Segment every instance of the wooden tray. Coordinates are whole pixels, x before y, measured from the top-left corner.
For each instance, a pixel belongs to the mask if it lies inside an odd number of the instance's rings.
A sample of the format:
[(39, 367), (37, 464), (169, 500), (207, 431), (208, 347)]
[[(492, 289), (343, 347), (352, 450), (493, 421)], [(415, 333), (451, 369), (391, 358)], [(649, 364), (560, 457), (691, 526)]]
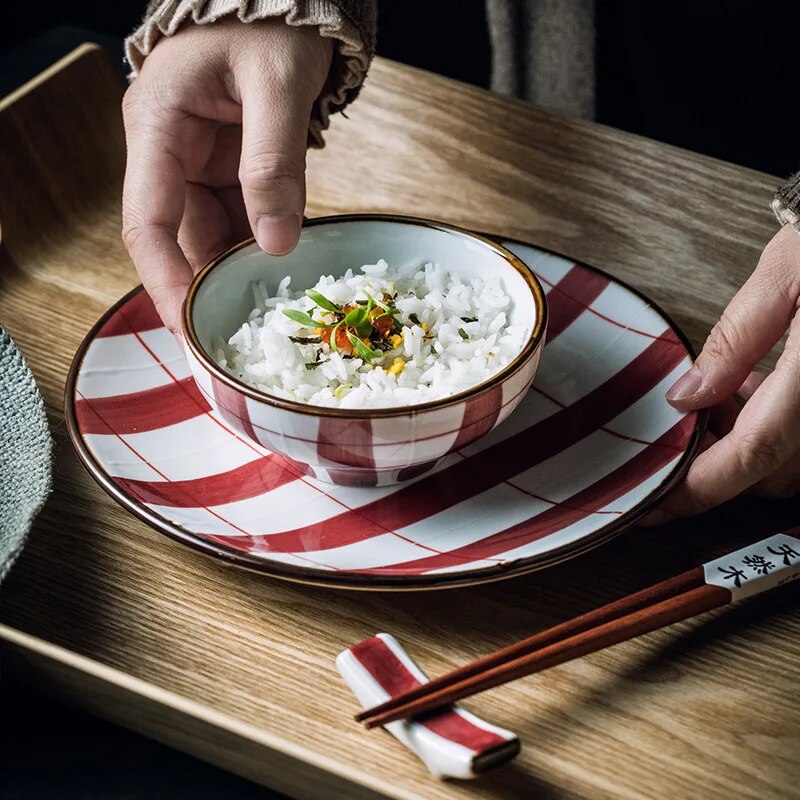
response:
[[(21, 560), (4, 585), (0, 624), (5, 669), (53, 694), (260, 782), (301, 797), (490, 798), (796, 796), (800, 775), (800, 643), (797, 594), (789, 587), (744, 605), (640, 639), (472, 699), (467, 706), (492, 722), (520, 733), (524, 750), (514, 764), (471, 784), (439, 784), (390, 737), (352, 724), (355, 702), (334, 671), (333, 659), (341, 648), (381, 630), (392, 631), (431, 675), (798, 520), (796, 504), (738, 502), (702, 519), (660, 531), (633, 531), (583, 558), (519, 580), (433, 595), (366, 595), (295, 586), (228, 569), (156, 534), (108, 499), (75, 460), (62, 424), (63, 385), (70, 359), (94, 319), (138, 281), (119, 239), (119, 199), (125, 152), (118, 105), (123, 89), (102, 51), (86, 45), (0, 104), (0, 318), (27, 356), (46, 398), (57, 443), (56, 488)], [(349, 119), (336, 119), (326, 150), (310, 154), (309, 214), (363, 210), (412, 212), (531, 241), (604, 268), (642, 289), (672, 313), (698, 344), (776, 226), (767, 206), (775, 179), (596, 125), (567, 119), (398, 65), (379, 61)]]

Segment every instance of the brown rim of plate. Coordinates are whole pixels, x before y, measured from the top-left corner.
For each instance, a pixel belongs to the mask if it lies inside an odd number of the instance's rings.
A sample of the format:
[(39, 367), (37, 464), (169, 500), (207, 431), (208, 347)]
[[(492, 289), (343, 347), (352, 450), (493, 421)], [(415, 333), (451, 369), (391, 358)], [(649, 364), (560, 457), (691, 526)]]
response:
[[(68, 374), (65, 389), (65, 420), (72, 444), (91, 476), (111, 497), (152, 528), (195, 550), (218, 559), (224, 564), (296, 583), (326, 588), (372, 591), (417, 591), (466, 587), (520, 576), (564, 562), (607, 543), (637, 523), (682, 480), (699, 450), (706, 431), (709, 415), (708, 408), (700, 411), (690, 440), (678, 464), (649, 495), (614, 521), (584, 538), (539, 556), (532, 556), (484, 568), (433, 575), (408, 574), (382, 575), (373, 573), (362, 575), (355, 571), (342, 572), (302, 567), (266, 560), (204, 539), (169, 522), (151, 511), (138, 500), (121, 489), (95, 459), (79, 431), (75, 410), (75, 393), (77, 377), (86, 351), (100, 329), (122, 306), (144, 288), (140, 285), (129, 292), (104, 313), (86, 335), (75, 355)], [(684, 333), (661, 307), (629, 284), (594, 266), (581, 262), (573, 262), (618, 284), (648, 305), (666, 321), (693, 360), (697, 352)], [(573, 261), (563, 254), (512, 238), (497, 236), (499, 240), (534, 248)]]
[(422, 218), (377, 214), (349, 214), (315, 218), (304, 222), (303, 228), (347, 222), (384, 222), (412, 225), (434, 229), (480, 242), (502, 258), (520, 274), (530, 289), (535, 302), (537, 319), (525, 345), (513, 360), (501, 370), (475, 386), (448, 397), (413, 405), (368, 409), (344, 409), (336, 407), (317, 406), (273, 396), (246, 384), (220, 367), (201, 345), (193, 324), (193, 306), (200, 287), (212, 271), (231, 255), (255, 242), (253, 237), (234, 245), (218, 255), (197, 273), (190, 286), (182, 307), (181, 318), (184, 338), (191, 351), (204, 368), (230, 387), (252, 399), (281, 409), (312, 416), (354, 419), (370, 419), (407, 416), (457, 405), (502, 383), (519, 369), (537, 350), (544, 339), (548, 317), (545, 293), (538, 279), (530, 268), (515, 255), (492, 239), (452, 225)]

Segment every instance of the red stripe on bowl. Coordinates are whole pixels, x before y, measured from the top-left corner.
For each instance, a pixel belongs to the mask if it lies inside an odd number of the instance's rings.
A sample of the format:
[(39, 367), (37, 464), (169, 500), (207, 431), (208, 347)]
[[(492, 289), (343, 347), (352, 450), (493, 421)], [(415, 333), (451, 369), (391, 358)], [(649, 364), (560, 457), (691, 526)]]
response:
[(488, 390), (475, 397), (469, 398), (465, 404), (464, 415), (455, 441), (450, 449), (450, 452), (460, 449), (490, 431), (495, 426), (503, 406), (503, 385), (495, 385)]
[(117, 396), (78, 399), (75, 404), (76, 417), (82, 434), (125, 434), (150, 431), (181, 423), (210, 412), (210, 407), (198, 389), (193, 379), (189, 377), (159, 387)]
[(214, 398), (224, 421), (236, 430), (241, 431), (256, 441), (259, 441), (253, 429), (247, 405), (246, 396), (239, 392), (209, 373), (213, 390)]
[(371, 420), (353, 420), (325, 417), (321, 417), (319, 422), (317, 452), (321, 460), (368, 470), (376, 467), (372, 448), (374, 440)]
[(324, 469), (328, 476), (330, 481), (342, 486), (359, 487), (364, 487), (371, 488), (377, 486), (379, 482), (378, 472), (373, 470), (338, 469), (334, 467), (317, 467), (321, 470)]
[[(417, 679), (381, 638), (374, 637), (351, 647), (350, 651), (387, 694), (393, 697), (422, 684)], [(479, 727), (458, 714), (451, 706), (444, 710), (414, 721), (446, 739), (478, 753), (505, 744), (508, 740), (491, 731)]]
[[(316, 447), (321, 464), (334, 482), (342, 485), (375, 486), (378, 482), (373, 447), (373, 436), (371, 420), (352, 420), (323, 417), (319, 419), (318, 440)], [(338, 464), (352, 468), (358, 468), (358, 473), (351, 469), (338, 469), (327, 464)]]
[[(458, 428), (425, 436), (421, 436), (406, 440), (367, 442), (361, 438), (354, 440), (347, 440), (346, 443), (338, 442), (349, 448), (367, 448), (372, 449), (374, 454), (375, 448), (395, 448), (399, 445), (419, 443), (447, 437), (460, 430), (460, 426)], [(277, 450), (269, 444), (275, 437), (316, 446), (317, 440), (289, 434), (283, 434), (254, 422), (251, 417), (250, 423), (258, 435), (258, 439), (266, 449)], [(528, 391), (529, 386), (525, 386), (512, 397), (507, 400), (501, 408), (501, 412), (506, 406), (516, 401), (520, 396)], [(208, 401), (207, 393), (202, 386), (198, 385), (198, 391)]]

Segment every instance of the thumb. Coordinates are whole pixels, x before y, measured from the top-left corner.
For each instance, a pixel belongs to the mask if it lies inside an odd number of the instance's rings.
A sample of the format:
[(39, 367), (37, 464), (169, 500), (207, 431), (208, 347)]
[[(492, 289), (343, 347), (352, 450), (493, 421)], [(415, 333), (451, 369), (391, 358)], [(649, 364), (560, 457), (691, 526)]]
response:
[(311, 104), (306, 102), (288, 87), (281, 88), (257, 79), (248, 79), (241, 91), (243, 114), (243, 134), (239, 178), (248, 219), (257, 242), (262, 249), (274, 255), (289, 253), (295, 246), (299, 238), (305, 204), (305, 159)]
[(789, 285), (792, 278), (791, 265), (786, 263), (786, 252), (779, 239), (780, 231), (765, 249), (755, 271), (733, 299), (711, 332), (695, 365), (670, 388), (666, 395), (668, 401), (679, 410), (686, 411), (712, 406), (734, 395), (742, 385), (755, 365), (771, 350), (788, 328), (795, 310)]

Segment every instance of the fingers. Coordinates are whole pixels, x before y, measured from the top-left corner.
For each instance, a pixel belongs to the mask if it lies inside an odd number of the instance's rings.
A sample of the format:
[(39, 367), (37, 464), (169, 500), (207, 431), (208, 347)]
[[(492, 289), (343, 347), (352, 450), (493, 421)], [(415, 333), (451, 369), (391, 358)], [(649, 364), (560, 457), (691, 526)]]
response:
[(756, 270), (733, 299), (712, 331), (694, 367), (677, 381), (667, 394), (668, 400), (681, 411), (709, 407), (734, 394), (760, 359), (776, 344), (786, 330), (796, 309), (797, 291), (800, 270), (795, 267), (800, 261), (800, 237), (787, 226), (779, 232), (765, 248)]
[(712, 408), (709, 423), (709, 429), (718, 438), (728, 435), (732, 431), (744, 405), (753, 395), (757, 389), (768, 377), (768, 373), (758, 372), (751, 372), (734, 396), (727, 398)]
[(797, 398), (800, 387), (800, 371), (794, 351), (787, 351), (779, 361), (774, 373), (766, 377), (739, 414), (732, 431), (699, 455), (691, 467), (684, 482), (666, 500), (662, 508), (661, 521), (674, 517), (700, 513), (729, 499), (764, 481), (783, 496), (792, 489), (796, 456), (800, 449), (800, 403)]
[[(800, 237), (788, 226), (777, 233), (765, 249), (756, 270), (732, 302), (710, 336), (694, 368), (677, 382), (666, 395), (672, 404), (682, 410), (716, 405), (714, 417), (723, 436), (696, 458), (682, 484), (666, 500), (660, 509), (647, 519), (652, 524), (659, 524), (670, 518), (700, 513), (750, 489), (781, 496), (793, 495), (800, 485), (800, 317), (795, 317), (800, 293)], [(750, 373), (751, 367), (775, 345), (791, 323), (790, 335), (773, 374)], [(738, 416), (727, 400), (738, 390), (739, 398), (745, 401)]]
[(123, 107), (128, 154), (123, 194), (123, 239), (141, 279), (165, 325), (175, 333), (179, 328), (181, 305), (192, 276), (192, 271), (178, 243), (178, 231), (184, 211), (184, 173), (179, 159), (174, 151), (176, 136), (173, 122), (167, 115), (155, 120), (140, 93), (130, 89)]
[[(640, 527), (653, 527), (665, 524), (680, 516), (689, 515), (688, 511), (681, 513), (686, 504), (683, 497), (681, 484), (667, 496), (665, 500), (657, 507), (645, 515), (639, 523)], [(707, 431), (700, 446), (700, 452), (702, 453), (708, 450), (718, 441), (718, 437), (711, 431)]]
[[(800, 444), (792, 455), (779, 468), (763, 478), (753, 488), (753, 493), (775, 498), (787, 498), (796, 495), (800, 489)], [(800, 405), (800, 315), (793, 322), (784, 354), (777, 366), (786, 377), (787, 387), (793, 387), (796, 403)], [(753, 391), (755, 396), (759, 386), (766, 381), (767, 377), (761, 373), (753, 373), (751, 378), (756, 387)]]
[(743, 402), (747, 402), (754, 394), (758, 388), (768, 377), (769, 373), (756, 371), (750, 373), (738, 390), (737, 395)]
[(215, 194), (226, 211), (231, 229), (233, 241), (238, 243), (252, 235), (240, 187), (237, 185), (216, 190)]
[(711, 409), (709, 421), (709, 430), (717, 438), (721, 438), (726, 435), (732, 430), (741, 411), (742, 407), (742, 403), (735, 397), (730, 397)]
[(224, 249), (251, 236), (251, 230), (247, 220), (238, 179), (238, 170), (241, 153), (242, 125), (220, 124), (214, 131), (211, 123), (203, 122), (209, 141), (199, 149), (198, 157), (187, 163), (185, 208), (178, 239), (181, 247), (195, 272)]
[(240, 187), (235, 186), (213, 189), (203, 185), (187, 182), (186, 189), (185, 210), (178, 237), (179, 244), (194, 272), (196, 272), (225, 249), (249, 237), (251, 233), (245, 210)]
[[(332, 43), (314, 28), (289, 26), (279, 19), (244, 25), (229, 18), (211, 26), (188, 26), (176, 36), (163, 38), (146, 60), (140, 75), (126, 95), (123, 107), (129, 157), (123, 199), (123, 236), (136, 267), (164, 322), (174, 331), (179, 327), (181, 305), (192, 276), (191, 263), (198, 267), (240, 230), (243, 209), (262, 247), (272, 253), (287, 253), (298, 241), (305, 200), (305, 151), (311, 106), (324, 84), (332, 58)], [(241, 200), (225, 190), (235, 183), (237, 167), (241, 178)], [(191, 186), (202, 183), (210, 192)]]
[(239, 178), (247, 214), (254, 236), (262, 249), (276, 256), (292, 251), (299, 238), (305, 204), (305, 166), (308, 124), (313, 99), (302, 92), (295, 92), (264, 80), (262, 76), (250, 71), (241, 87), (243, 114), (243, 133)]
[(784, 499), (796, 496), (800, 491), (800, 452), (798, 452), (776, 472), (758, 483), (752, 489), (752, 493), (764, 497), (776, 499)]
[(214, 191), (203, 185), (187, 182), (185, 186), (185, 207), (178, 237), (178, 241), (194, 273), (198, 270), (217, 254), (233, 243), (230, 222), (224, 206), (221, 204)]

